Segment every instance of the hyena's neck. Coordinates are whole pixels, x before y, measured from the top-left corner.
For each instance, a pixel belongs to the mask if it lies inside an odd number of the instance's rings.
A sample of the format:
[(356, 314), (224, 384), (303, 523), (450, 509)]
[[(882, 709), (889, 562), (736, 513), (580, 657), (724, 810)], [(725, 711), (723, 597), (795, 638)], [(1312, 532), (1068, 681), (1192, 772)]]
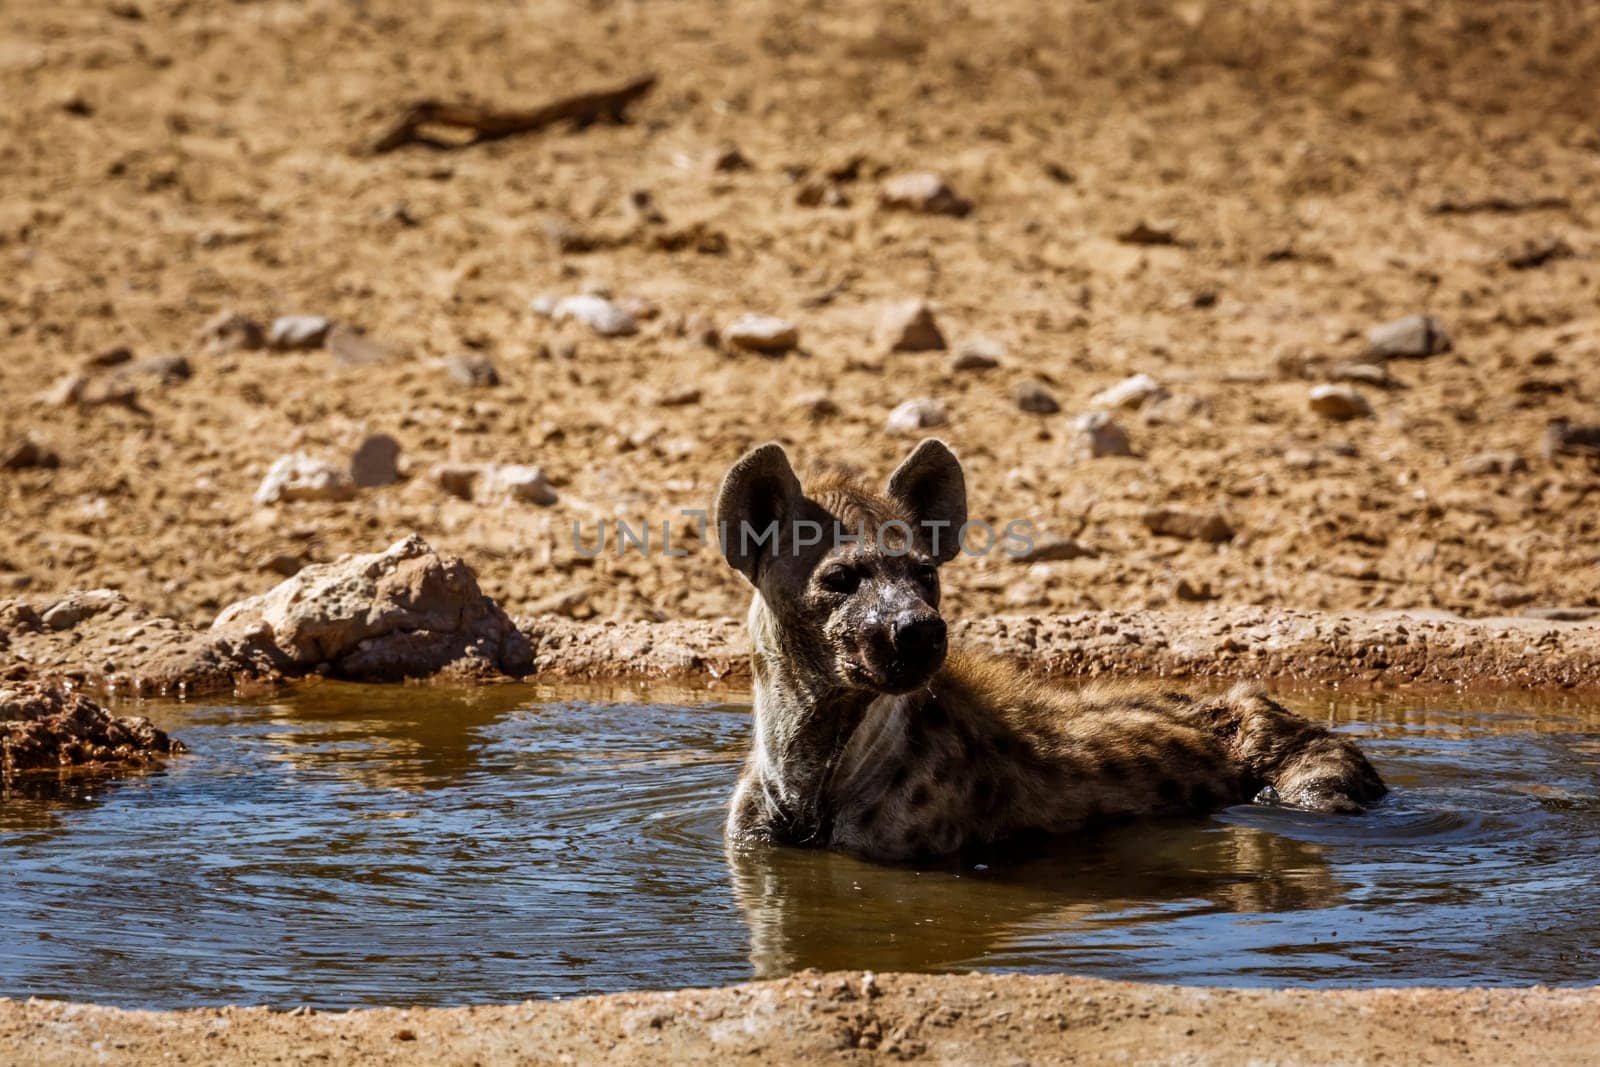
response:
[(813, 663), (822, 650), (807, 650), (786, 639), (778, 622), (757, 595), (749, 616), (753, 649), (754, 703), (754, 738), (751, 766), (768, 825), (783, 839), (797, 843), (816, 841), (826, 834), (831, 815), (825, 803), (828, 785), (841, 755), (873, 699), (873, 694), (842, 689)]

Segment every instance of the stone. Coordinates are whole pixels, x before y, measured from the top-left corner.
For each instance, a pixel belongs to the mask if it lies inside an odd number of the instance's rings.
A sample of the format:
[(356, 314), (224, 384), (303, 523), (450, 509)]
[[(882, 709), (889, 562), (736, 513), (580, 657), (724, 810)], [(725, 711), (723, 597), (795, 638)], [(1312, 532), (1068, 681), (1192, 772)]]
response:
[(186, 357), (176, 354), (164, 354), (133, 361), (116, 370), (117, 376), (134, 377), (138, 376), (154, 378), (162, 384), (169, 385), (188, 380), (192, 375), (192, 367)]
[(1196, 603), (1212, 601), (1218, 598), (1209, 582), (1192, 583), (1187, 577), (1180, 577), (1174, 585), (1174, 595), (1180, 601)]
[(882, 313), (877, 324), (876, 333), (879, 345), (888, 352), (943, 351), (948, 346), (937, 324), (930, 306), (923, 300), (908, 300), (890, 305)]
[(127, 602), (121, 595), (110, 589), (72, 592), (40, 613), (40, 620), (44, 626), (57, 631), (70, 630), (88, 618), (125, 606)]
[(1463, 473), (1474, 476), (1503, 475), (1525, 471), (1529, 468), (1527, 461), (1519, 454), (1513, 451), (1487, 451), (1478, 453), (1466, 459), (1462, 464)]
[(516, 502), (548, 506), (555, 504), (559, 498), (540, 468), (532, 465), (492, 465), (486, 472), (480, 483), (484, 494), (492, 498), (501, 498)]
[(835, 416), (840, 413), (840, 407), (826, 391), (808, 391), (796, 395), (785, 405), (788, 410), (795, 412), (815, 421)]
[(258, 350), (266, 347), (266, 333), (257, 321), (235, 311), (225, 309), (206, 322), (197, 333), (196, 340), (211, 354), (221, 354), (242, 350)]
[(339, 365), (358, 367), (377, 365), (396, 358), (396, 352), (389, 346), (345, 324), (336, 324), (328, 334), (325, 345)]
[(1090, 399), (1092, 406), (1109, 409), (1116, 408), (1136, 410), (1148, 403), (1161, 400), (1170, 395), (1164, 386), (1149, 374), (1140, 372), (1093, 395)]
[(799, 342), (798, 328), (791, 322), (774, 316), (746, 313), (725, 326), (720, 333), (721, 340), (728, 345), (738, 349), (764, 354), (780, 354), (796, 348)]
[(532, 669), (529, 643), (497, 604), (482, 593), (471, 569), (461, 559), (440, 555), (414, 534), (379, 553), (347, 556), (328, 564), (310, 564), (266, 593), (234, 604), (220, 613), (211, 628), (215, 634), (264, 635), (296, 668), (323, 669), (337, 677), (362, 681), (387, 681), (428, 676), (441, 671), (474, 675), (524, 675)]
[(483, 471), (482, 466), (446, 463), (435, 465), (430, 472), (430, 477), (444, 492), (464, 500), (471, 500), (474, 496), (477, 482)]
[(1600, 424), (1574, 424), (1565, 419), (1557, 419), (1548, 425), (1540, 450), (1548, 460), (1560, 455), (1600, 455)]
[(1330, 368), (1328, 375), (1332, 381), (1364, 384), (1382, 388), (1392, 388), (1396, 383), (1390, 375), (1385, 364), (1377, 363), (1352, 361), (1337, 364)]
[(714, 152), (710, 158), (710, 170), (714, 173), (729, 173), (749, 170), (753, 169), (753, 165), (737, 146), (727, 145)]
[(1131, 456), (1133, 452), (1127, 434), (1106, 411), (1096, 411), (1079, 416), (1074, 423), (1074, 444), (1077, 451), (1092, 458)]
[(354, 499), (356, 488), (347, 472), (331, 463), (302, 453), (283, 455), (272, 465), (253, 498), (259, 506), (283, 502), (312, 501), (340, 502)]
[(886, 430), (892, 434), (907, 434), (948, 424), (948, 414), (942, 402), (931, 398), (913, 398), (905, 401), (892, 410), (886, 422)]
[(1044, 537), (1034, 542), (1030, 548), (1011, 557), (1018, 562), (1026, 564), (1067, 561), (1082, 558), (1090, 558), (1098, 556), (1097, 550), (1081, 541), (1074, 538), (1064, 537)]
[(183, 753), (185, 746), (154, 726), (148, 718), (136, 716), (113, 716), (89, 697), (53, 681), (0, 682), (0, 777), (8, 781), (17, 775), (35, 771), (59, 773), (66, 767), (148, 766), (158, 757)]
[(1310, 409), (1319, 416), (1336, 421), (1344, 421), (1360, 417), (1370, 417), (1373, 413), (1370, 403), (1352, 386), (1339, 384), (1317, 385), (1309, 391), (1308, 398)]
[(268, 334), (268, 345), (276, 351), (295, 351), (315, 349), (322, 346), (333, 326), (332, 321), (326, 317), (314, 315), (288, 315), (274, 319)]
[(958, 195), (939, 174), (931, 172), (914, 172), (893, 177), (885, 181), (880, 189), (879, 204), (882, 209), (962, 217), (972, 210), (972, 202)]
[(1140, 219), (1128, 228), (1117, 233), (1116, 238), (1119, 243), (1139, 246), (1158, 247), (1172, 247), (1181, 246), (1182, 242), (1177, 238), (1175, 230), (1169, 226), (1152, 225)]
[(134, 357), (131, 349), (125, 346), (117, 346), (100, 352), (83, 360), (80, 366), (87, 373), (91, 374), (98, 371), (120, 367), (132, 362)]
[(282, 577), (291, 577), (299, 572), (305, 565), (305, 561), (297, 555), (281, 552), (269, 554), (259, 559), (256, 565), (257, 571), (277, 574)]
[(445, 361), (445, 369), (452, 382), (468, 388), (486, 388), (498, 386), (501, 380), (494, 364), (488, 357), (476, 354), (448, 356)]
[(39, 443), (30, 437), (24, 437), (0, 445), (0, 471), (12, 471), (28, 469), (53, 469), (60, 466), (60, 456), (53, 450)]
[(638, 323), (634, 316), (606, 297), (589, 294), (580, 294), (561, 299), (554, 307), (552, 317), (557, 322), (573, 321), (586, 326), (601, 336), (610, 337), (627, 336), (638, 332)]
[(677, 407), (692, 406), (700, 403), (702, 396), (702, 391), (698, 386), (688, 385), (669, 390), (657, 396), (655, 401), (658, 406), (665, 407)]
[(1188, 509), (1163, 507), (1147, 510), (1142, 517), (1142, 522), (1149, 531), (1157, 535), (1213, 543), (1219, 543), (1232, 539), (1235, 531), (1219, 510), (1196, 511)]
[(398, 460), (401, 449), (395, 438), (387, 434), (379, 433), (368, 436), (356, 450), (352, 457), (350, 468), (350, 478), (358, 488), (373, 488), (391, 485), (399, 480)]
[(1441, 322), (1432, 315), (1417, 314), (1409, 316), (1373, 327), (1367, 334), (1368, 354), (1376, 358), (1422, 358), (1451, 350), (1452, 342)]
[(1006, 351), (1003, 345), (987, 337), (977, 336), (963, 340), (950, 360), (950, 370), (959, 372), (982, 371), (995, 368), (1003, 362), (1006, 356)]
[(74, 373), (60, 378), (43, 394), (42, 399), (46, 404), (59, 407), (79, 406), (92, 407), (116, 404), (133, 407), (137, 400), (137, 388), (115, 376), (93, 379), (83, 374)]
[(1046, 415), (1057, 413), (1060, 409), (1060, 404), (1042, 383), (1030, 378), (1017, 383), (1012, 392), (1012, 398), (1018, 408), (1027, 413)]

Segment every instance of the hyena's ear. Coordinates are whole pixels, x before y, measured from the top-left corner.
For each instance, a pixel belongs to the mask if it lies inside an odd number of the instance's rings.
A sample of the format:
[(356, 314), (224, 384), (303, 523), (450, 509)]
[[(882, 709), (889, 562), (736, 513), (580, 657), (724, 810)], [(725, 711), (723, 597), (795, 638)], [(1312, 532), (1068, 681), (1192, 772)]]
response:
[(769, 531), (777, 524), (778, 535), (786, 542), (792, 531), (782, 528), (796, 517), (803, 495), (800, 483), (783, 448), (776, 443), (768, 443), (749, 452), (736, 462), (724, 478), (716, 503), (716, 516), (723, 554), (728, 563), (755, 583), (762, 560), (773, 551), (777, 542)]
[(914, 519), (913, 533), (918, 545), (942, 563), (954, 557), (960, 549), (959, 534), (967, 519), (965, 479), (959, 460), (941, 440), (929, 438), (922, 441), (890, 477), (887, 484), (887, 494), (904, 506)]

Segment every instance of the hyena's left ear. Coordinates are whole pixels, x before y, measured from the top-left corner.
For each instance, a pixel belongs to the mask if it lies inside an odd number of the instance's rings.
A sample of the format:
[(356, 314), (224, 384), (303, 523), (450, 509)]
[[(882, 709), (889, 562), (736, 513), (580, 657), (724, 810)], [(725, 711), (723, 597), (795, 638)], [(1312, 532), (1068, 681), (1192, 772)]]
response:
[(965, 480), (960, 462), (944, 442), (932, 437), (922, 441), (890, 477), (887, 484), (887, 494), (903, 505), (913, 518), (914, 526), (913, 534), (919, 546), (942, 563), (954, 557), (960, 549), (959, 534), (967, 519)]
[(803, 499), (802, 487), (782, 446), (774, 442), (753, 449), (736, 462), (724, 478), (716, 504), (716, 515), (723, 554), (727, 562), (753, 583), (758, 583), (761, 566), (793, 535), (792, 524), (798, 515)]

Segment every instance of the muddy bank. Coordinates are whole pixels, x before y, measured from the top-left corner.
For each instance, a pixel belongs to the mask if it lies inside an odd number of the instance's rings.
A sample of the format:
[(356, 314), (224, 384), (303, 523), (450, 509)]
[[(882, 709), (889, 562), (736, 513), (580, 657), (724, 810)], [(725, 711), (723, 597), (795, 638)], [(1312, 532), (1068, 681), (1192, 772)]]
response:
[(1238, 990), (1139, 985), (1069, 977), (879, 975), (806, 972), (787, 979), (708, 990), (628, 994), (507, 1006), (407, 1010), (390, 1008), (331, 1014), (278, 1013), (260, 1008), (151, 1013), (47, 1002), (0, 1002), (0, 1044), (17, 1067), (77, 1065), (91, 1048), (101, 1064), (174, 1063), (241, 1064), (329, 1061), (360, 1064), (650, 1063), (969, 1062), (1020, 1063), (1141, 1063), (1145, 1062), (1318, 1064), (1376, 1061), (1393, 1064), (1538, 1061), (1549, 1064), (1587, 1064), (1600, 1037), (1600, 990), (1377, 990), (1318, 992)]
[(114, 716), (87, 697), (56, 683), (26, 682), (0, 686), (0, 783), (8, 784), (22, 773), (147, 766), (164, 756), (183, 752), (184, 747), (143, 717)]

